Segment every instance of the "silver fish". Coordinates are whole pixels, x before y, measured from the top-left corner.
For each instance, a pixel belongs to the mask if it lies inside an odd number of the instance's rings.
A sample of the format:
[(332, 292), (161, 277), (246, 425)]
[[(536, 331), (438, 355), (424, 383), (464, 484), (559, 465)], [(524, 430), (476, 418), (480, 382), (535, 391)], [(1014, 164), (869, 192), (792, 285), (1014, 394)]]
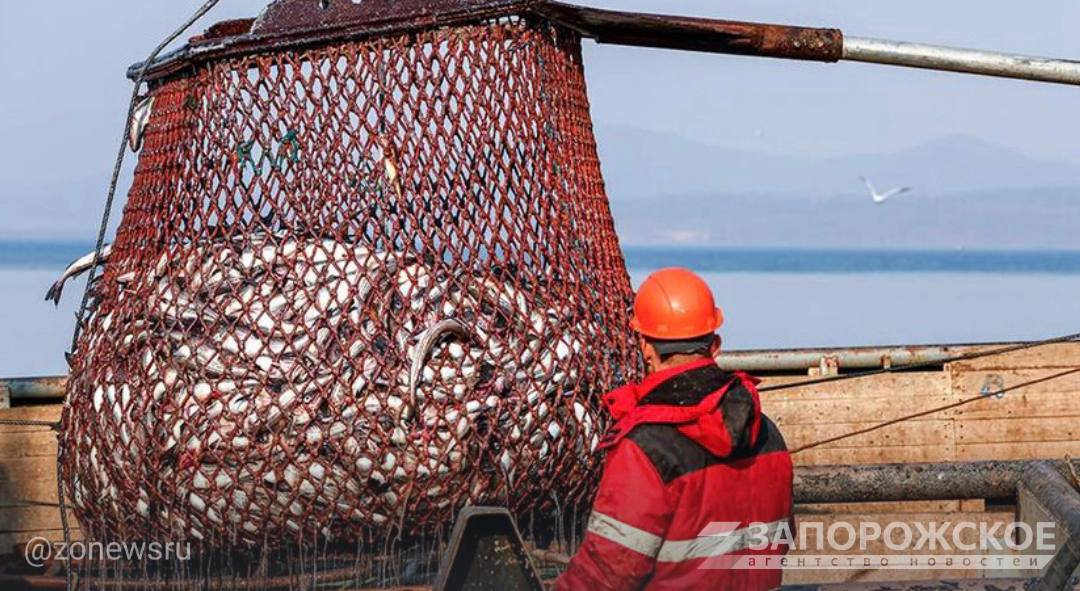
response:
[(416, 396), (416, 388), (420, 381), (421, 374), (425, 363), (435, 345), (444, 334), (455, 334), (464, 339), (472, 339), (472, 334), (462, 322), (456, 319), (446, 319), (436, 323), (427, 329), (419, 336), (415, 354), (411, 363), (409, 375), (409, 391), (411, 399), (415, 402)]
[(65, 270), (58, 279), (49, 289), (45, 297), (45, 301), (53, 301), (57, 307), (59, 304), (64, 286), (67, 280), (78, 276), (87, 271), (97, 264), (104, 265), (111, 254), (112, 250), (112, 244), (105, 244), (102, 249), (98, 258), (96, 250), (86, 254), (72, 262)]
[(129, 131), (128, 143), (130, 148), (133, 152), (138, 152), (141, 147), (146, 128), (149, 123), (155, 101), (155, 97), (147, 97), (137, 104), (133, 112), (132, 118)]

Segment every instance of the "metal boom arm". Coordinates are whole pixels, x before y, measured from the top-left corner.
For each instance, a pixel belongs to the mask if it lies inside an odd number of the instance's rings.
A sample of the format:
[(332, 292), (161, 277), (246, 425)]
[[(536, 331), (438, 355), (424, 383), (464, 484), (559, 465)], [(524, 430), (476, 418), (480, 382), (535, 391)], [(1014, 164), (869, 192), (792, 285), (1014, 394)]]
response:
[(604, 43), (827, 62), (853, 61), (1075, 85), (1080, 85), (1080, 61), (1045, 58), (986, 51), (846, 36), (837, 29), (813, 28), (605, 10), (544, 1), (533, 9), (553, 20), (575, 29), (585, 36)]
[[(219, 23), (180, 49), (155, 61), (147, 75), (148, 81), (161, 78), (195, 64), (233, 56), (322, 45), (338, 41), (413, 31), (427, 28), (489, 22), (513, 16), (544, 19), (558, 23), (600, 43), (824, 62), (855, 61), (1075, 85), (1080, 85), (1080, 61), (1053, 59), (975, 50), (845, 36), (839, 29), (803, 27), (597, 9), (547, 0), (366, 0), (362, 2), (327, 0), (323, 5), (310, 0), (275, 0), (259, 18)], [(142, 70), (138, 63), (129, 72), (130, 77)]]

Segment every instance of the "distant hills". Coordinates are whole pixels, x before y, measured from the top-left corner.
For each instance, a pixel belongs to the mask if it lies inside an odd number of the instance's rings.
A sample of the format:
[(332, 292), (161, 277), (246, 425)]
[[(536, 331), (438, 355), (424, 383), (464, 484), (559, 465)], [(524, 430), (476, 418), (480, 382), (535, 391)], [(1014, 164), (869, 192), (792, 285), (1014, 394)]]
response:
[[(948, 136), (898, 152), (817, 158), (742, 152), (692, 141), (675, 135), (622, 127), (600, 128), (597, 133), (608, 191), (623, 244), (689, 244), (758, 247), (933, 248), (1019, 248), (1080, 249), (1080, 165), (1036, 159), (970, 136)], [(858, 176), (868, 175), (880, 189), (910, 184), (915, 190), (879, 206), (872, 203)]]
[[(597, 133), (605, 178), (621, 240), (626, 245), (690, 245), (739, 247), (973, 249), (1080, 249), (1080, 165), (1039, 159), (969, 136), (947, 136), (900, 151), (820, 158), (760, 153), (723, 148), (669, 134), (624, 127), (599, 127)], [(0, 178), (0, 212), (0, 239), (35, 238), (90, 241), (97, 227), (104, 190), (104, 179), (63, 175), (24, 177), (9, 169)], [(880, 206), (873, 205), (858, 176), (868, 175), (881, 190), (902, 184), (915, 189)], [(121, 199), (131, 180), (127, 176), (120, 186)], [(121, 211), (119, 202), (113, 216), (114, 228)]]

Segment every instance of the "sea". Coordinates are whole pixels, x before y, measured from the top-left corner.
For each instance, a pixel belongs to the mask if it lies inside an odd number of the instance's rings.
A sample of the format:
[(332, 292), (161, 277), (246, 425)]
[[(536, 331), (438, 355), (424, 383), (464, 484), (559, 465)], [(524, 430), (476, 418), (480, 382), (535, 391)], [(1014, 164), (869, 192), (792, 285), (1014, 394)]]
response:
[[(1080, 331), (1080, 251), (952, 251), (693, 248), (626, 246), (626, 264), (635, 288), (652, 270), (679, 265), (698, 271), (713, 288), (727, 321), (721, 332), (726, 350), (851, 346), (1001, 342), (1049, 338)], [(59, 308), (44, 300), (44, 293), (70, 261), (93, 249), (88, 242), (0, 241), (0, 377), (51, 375), (66, 371), (64, 352), (69, 350), (76, 310), (85, 284), (79, 280), (68, 284)]]

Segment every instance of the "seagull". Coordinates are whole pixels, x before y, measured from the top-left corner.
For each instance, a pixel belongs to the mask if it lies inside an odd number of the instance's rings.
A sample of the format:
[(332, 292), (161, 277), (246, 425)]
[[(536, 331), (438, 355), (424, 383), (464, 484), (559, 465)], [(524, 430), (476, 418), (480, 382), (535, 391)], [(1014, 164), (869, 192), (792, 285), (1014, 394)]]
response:
[(911, 191), (912, 187), (900, 187), (889, 190), (883, 193), (878, 193), (871, 182), (865, 177), (860, 177), (870, 192), (874, 202), (877, 204), (882, 204), (888, 199), (893, 196)]

